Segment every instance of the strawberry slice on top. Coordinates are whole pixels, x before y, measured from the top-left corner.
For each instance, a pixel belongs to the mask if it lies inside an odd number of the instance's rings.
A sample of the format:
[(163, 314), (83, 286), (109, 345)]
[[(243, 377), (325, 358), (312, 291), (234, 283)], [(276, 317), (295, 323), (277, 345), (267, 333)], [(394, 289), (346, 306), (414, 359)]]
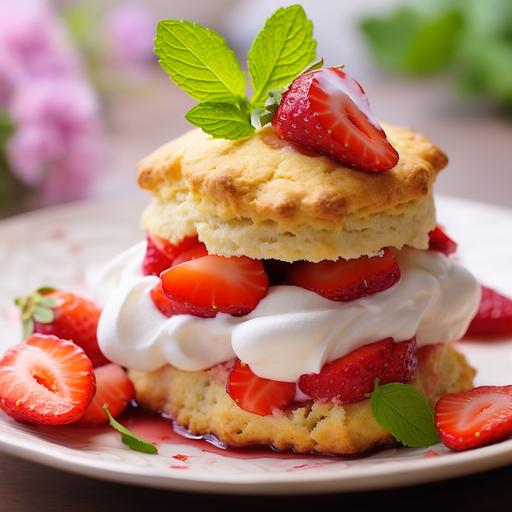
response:
[(262, 298), (266, 296), (268, 288), (268, 278), (261, 261), (251, 259), (247, 257), (226, 257), (210, 255), (188, 261), (167, 270), (160, 275), (164, 292), (171, 300), (179, 305), (184, 313), (205, 317), (213, 317), (220, 313), (226, 313), (235, 316), (242, 316), (252, 311)]
[(392, 168), (398, 163), (399, 155), (387, 139), (384, 131), (371, 113), (368, 100), (361, 85), (343, 70), (336, 67), (328, 67), (306, 72), (297, 77), (284, 93), (272, 123), (279, 137), (316, 152), (327, 155), (345, 165), (369, 172), (382, 172)]
[(437, 429), (444, 444), (451, 449), (459, 451), (466, 450), (498, 442), (512, 435), (512, 386), (481, 386), (468, 391), (449, 394), (442, 397), (435, 406), (435, 420)]
[(400, 278), (400, 270), (392, 251), (384, 248), (382, 256), (372, 257), (365, 256), (351, 260), (340, 259), (336, 261), (325, 260), (318, 263), (304, 262), (299, 262), (292, 264), (288, 272), (287, 279), (289, 283), (311, 290), (331, 300), (340, 301), (349, 301), (374, 294), (389, 288), (398, 282)]
[(295, 396), (296, 388), (295, 383), (276, 381), (262, 378), (254, 374), (248, 365), (237, 360), (229, 373), (226, 391), (237, 404), (241, 408), (249, 412), (263, 416), (272, 414), (274, 409), (284, 409), (293, 402)]
[(95, 393), (95, 378), (92, 364), (82, 349), (70, 341), (60, 339), (54, 336), (35, 334), (22, 343), (10, 348), (0, 361), (0, 408), (7, 414), (17, 420), (38, 424), (59, 425), (72, 423), (80, 419), (89, 405)]

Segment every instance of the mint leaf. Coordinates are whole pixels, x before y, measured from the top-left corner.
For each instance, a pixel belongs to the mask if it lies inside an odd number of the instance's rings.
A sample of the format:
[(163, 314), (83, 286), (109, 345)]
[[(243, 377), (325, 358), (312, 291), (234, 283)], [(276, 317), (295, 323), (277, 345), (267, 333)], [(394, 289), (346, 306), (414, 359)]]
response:
[(391, 383), (381, 386), (377, 385), (371, 395), (371, 404), (373, 416), (378, 423), (404, 445), (412, 447), (427, 447), (440, 442), (434, 423), (434, 412), (426, 397), (411, 385), (398, 383)]
[(139, 437), (130, 431), (114, 419), (110, 413), (108, 406), (106, 403), (102, 406), (108, 417), (110, 426), (120, 433), (121, 435), (122, 442), (132, 450), (150, 454), (158, 454), (158, 448), (153, 444)]
[(193, 24), (187, 21), (173, 20), (163, 20), (158, 23), (155, 41), (155, 52), (159, 58), (159, 62), (162, 68), (169, 74), (171, 79), (191, 96), (200, 101), (230, 102), (234, 103), (245, 94), (246, 81), (235, 54), (228, 46), (225, 40), (217, 33), (197, 23)]
[(313, 37), (313, 26), (311, 21), (307, 19), (304, 9), (299, 5), (294, 5), (284, 8), (280, 8), (269, 18), (253, 43), (248, 55), (248, 67), (254, 94), (250, 102), (256, 107), (260, 107), (264, 104), (268, 91), (282, 88), (288, 85), (316, 56), (316, 42)]
[(426, 12), (416, 7), (401, 7), (385, 17), (371, 17), (364, 20), (360, 26), (366, 37), (371, 52), (378, 63), (383, 66), (405, 74), (420, 75), (436, 72), (446, 67), (452, 62), (462, 28), (462, 16), (458, 9), (449, 9), (442, 11)]
[(201, 128), (207, 133), (216, 138), (233, 139), (240, 139), (250, 136), (255, 130), (250, 121), (248, 114), (244, 113), (236, 106), (232, 104), (207, 102), (199, 104), (188, 111), (185, 117), (192, 124)]

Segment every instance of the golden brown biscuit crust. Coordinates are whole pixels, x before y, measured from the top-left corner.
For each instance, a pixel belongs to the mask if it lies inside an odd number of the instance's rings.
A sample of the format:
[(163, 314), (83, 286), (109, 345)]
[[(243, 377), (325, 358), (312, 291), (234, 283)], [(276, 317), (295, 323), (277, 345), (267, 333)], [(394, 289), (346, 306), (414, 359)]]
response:
[[(280, 450), (292, 450), (302, 453), (314, 452), (338, 454), (352, 454), (364, 452), (376, 446), (394, 444), (394, 439), (373, 418), (369, 400), (343, 406), (339, 405), (312, 403), (268, 416), (260, 416), (249, 413), (238, 407), (225, 391), (227, 372), (221, 365), (209, 371), (187, 372), (166, 366), (155, 372), (130, 371), (130, 376), (135, 385), (138, 403), (150, 411), (167, 413), (181, 425), (198, 435), (212, 433), (223, 442), (231, 446), (242, 447), (255, 444), (270, 445)], [(463, 356), (449, 344), (444, 344), (431, 351), (420, 360), (413, 384), (427, 395), (432, 403), (436, 402), (442, 394), (471, 389), (474, 372)]]
[(236, 141), (213, 139), (197, 128), (163, 146), (140, 162), (138, 170), (138, 184), (163, 202), (174, 197), (178, 191), (190, 191), (202, 212), (225, 219), (248, 218), (255, 222), (273, 221), (288, 228), (305, 224), (322, 227), (330, 225), (340, 226), (347, 215), (367, 216), (388, 211), (406, 203), (426, 197), (437, 174), (448, 163), (445, 154), (425, 137), (407, 129), (384, 125), (389, 139), (400, 154), (400, 160), (395, 168), (380, 174), (359, 172), (343, 166), (326, 157), (309, 156), (276, 139), (271, 128), (265, 129), (246, 140)]

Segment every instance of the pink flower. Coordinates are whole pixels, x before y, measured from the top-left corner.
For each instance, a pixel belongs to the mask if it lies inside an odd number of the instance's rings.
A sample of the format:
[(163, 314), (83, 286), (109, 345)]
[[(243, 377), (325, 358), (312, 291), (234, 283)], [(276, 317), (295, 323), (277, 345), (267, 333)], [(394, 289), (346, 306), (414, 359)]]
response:
[(19, 82), (32, 79), (41, 75), (54, 74), (70, 74), (80, 72), (80, 60), (58, 20), (52, 11), (49, 3), (44, 0), (16, 0), (11, 2), (0, 2), (0, 105), (5, 104), (8, 100), (10, 94)]
[(91, 88), (75, 77), (63, 77), (57, 76), (28, 81), (18, 87), (11, 98), (10, 115), (17, 129), (7, 144), (7, 155), (9, 163), (16, 175), (28, 185), (42, 187), (43, 199), (47, 202), (61, 202), (80, 198), (85, 196), (100, 167), (104, 149), (101, 126), (99, 121), (97, 100)]
[(135, 67), (141, 67), (146, 65), (154, 60), (153, 47), (153, 40), (155, 32), (156, 19), (149, 9), (140, 4), (130, 3), (126, 3), (120, 5), (112, 10), (107, 16), (105, 20), (105, 29), (107, 36), (108, 49), (112, 60), (122, 66)]

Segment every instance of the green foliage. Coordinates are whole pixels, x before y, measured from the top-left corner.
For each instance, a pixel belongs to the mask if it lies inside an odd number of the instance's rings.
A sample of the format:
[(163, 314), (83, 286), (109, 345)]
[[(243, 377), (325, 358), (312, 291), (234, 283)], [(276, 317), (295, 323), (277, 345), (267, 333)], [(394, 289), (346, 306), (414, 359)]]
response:
[(449, 0), (442, 2), (434, 0), (425, 1), (398, 8), (387, 15), (369, 17), (362, 21), (361, 28), (375, 61), (385, 69), (411, 76), (426, 75), (448, 70), (457, 82), (460, 90), (491, 100), (507, 108), (512, 108), (512, 2), (508, 0)]

